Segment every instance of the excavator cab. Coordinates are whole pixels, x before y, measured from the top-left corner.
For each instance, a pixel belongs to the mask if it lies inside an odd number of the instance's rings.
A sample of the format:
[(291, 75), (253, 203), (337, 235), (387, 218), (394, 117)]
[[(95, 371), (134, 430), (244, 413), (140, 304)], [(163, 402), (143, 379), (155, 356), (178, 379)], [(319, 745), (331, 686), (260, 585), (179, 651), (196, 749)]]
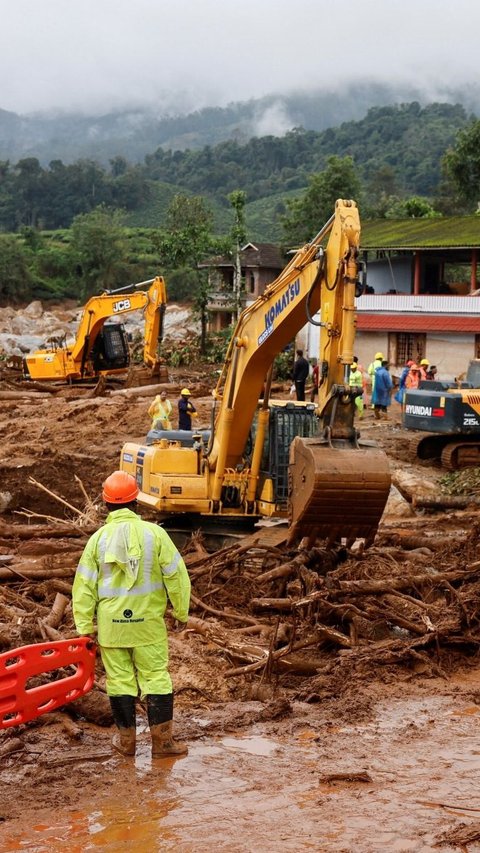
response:
[[(290, 447), (295, 437), (310, 438), (317, 434), (319, 421), (315, 413), (316, 407), (314, 403), (299, 403), (276, 401), (271, 401), (269, 407), (269, 425), (265, 440), (260, 471), (260, 482), (264, 488), (267, 481), (271, 479), (272, 498), (278, 510), (284, 511), (288, 510), (289, 490), (289, 461)], [(252, 431), (255, 438), (255, 427)]]
[(129, 366), (130, 360), (128, 341), (128, 337), (124, 326), (118, 323), (105, 323), (102, 329), (96, 338), (92, 348), (91, 357), (95, 373), (101, 373), (102, 371), (119, 370), (125, 369)]

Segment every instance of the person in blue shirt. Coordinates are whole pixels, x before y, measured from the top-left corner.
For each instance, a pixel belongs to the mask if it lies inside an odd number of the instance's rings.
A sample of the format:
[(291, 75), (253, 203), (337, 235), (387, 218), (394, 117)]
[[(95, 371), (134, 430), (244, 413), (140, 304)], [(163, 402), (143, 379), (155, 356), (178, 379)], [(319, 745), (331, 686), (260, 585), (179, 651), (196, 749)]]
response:
[(388, 362), (384, 359), (379, 367), (375, 371), (375, 380), (373, 396), (372, 398), (374, 407), (374, 415), (377, 420), (383, 417), (388, 417), (387, 409), (391, 401), (391, 393), (393, 385), (392, 379), (388, 370)]

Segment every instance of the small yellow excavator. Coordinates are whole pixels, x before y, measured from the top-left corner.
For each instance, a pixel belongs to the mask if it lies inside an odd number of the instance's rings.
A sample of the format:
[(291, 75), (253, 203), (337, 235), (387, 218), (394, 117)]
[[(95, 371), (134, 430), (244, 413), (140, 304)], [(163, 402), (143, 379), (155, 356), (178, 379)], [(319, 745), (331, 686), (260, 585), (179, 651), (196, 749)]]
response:
[[(128, 312), (143, 309), (145, 320), (143, 361), (153, 369), (158, 361), (158, 347), (163, 335), (163, 320), (167, 301), (165, 280), (160, 276), (152, 279), (89, 298), (83, 310), (74, 342), (67, 342), (65, 338), (51, 340), (49, 347), (28, 354), (24, 361), (24, 373), (27, 378), (39, 381), (63, 380), (69, 382), (77, 382), (126, 371), (130, 362), (130, 357), (126, 330), (121, 322), (106, 322), (111, 318), (119, 317)], [(148, 286), (148, 290), (136, 290)]]
[[(369, 545), (373, 540), (390, 490), (390, 476), (386, 455), (371, 442), (361, 440), (354, 423), (355, 398), (362, 390), (349, 386), (349, 373), (354, 351), (355, 316), (354, 301), (359, 284), (359, 262), (360, 219), (355, 201), (338, 199), (333, 215), (312, 241), (298, 251), (280, 275), (253, 304), (243, 311), (234, 331), (214, 395), (211, 430), (206, 432), (170, 431), (150, 433), (145, 446), (126, 442), (121, 451), (120, 468), (134, 475), (140, 490), (138, 502), (158, 512), (161, 519), (205, 524), (207, 519), (254, 522), (263, 517), (291, 517), (291, 537), (323, 538), (330, 543), (364, 538)], [(320, 308), (319, 405), (269, 400), (273, 360)]]

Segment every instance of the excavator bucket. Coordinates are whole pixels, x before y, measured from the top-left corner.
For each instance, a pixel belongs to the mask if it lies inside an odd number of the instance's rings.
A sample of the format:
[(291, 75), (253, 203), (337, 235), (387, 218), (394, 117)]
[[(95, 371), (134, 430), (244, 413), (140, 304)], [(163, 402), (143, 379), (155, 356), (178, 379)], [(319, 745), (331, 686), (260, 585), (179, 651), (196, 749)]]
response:
[(389, 493), (391, 478), (386, 455), (372, 442), (360, 441), (354, 446), (348, 440), (336, 439), (330, 441), (320, 438), (303, 439), (295, 437), (290, 450), (289, 482), (290, 502), (291, 540), (307, 536), (311, 539), (320, 538), (331, 544), (344, 540), (350, 545), (358, 538), (365, 538), (367, 546), (373, 542)]

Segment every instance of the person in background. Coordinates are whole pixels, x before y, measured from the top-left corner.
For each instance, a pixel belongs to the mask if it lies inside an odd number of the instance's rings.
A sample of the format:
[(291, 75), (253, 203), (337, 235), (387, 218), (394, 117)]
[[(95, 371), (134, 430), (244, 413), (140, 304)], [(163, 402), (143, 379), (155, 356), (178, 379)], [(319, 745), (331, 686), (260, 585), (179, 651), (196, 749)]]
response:
[(367, 371), (370, 378), (371, 386), (371, 405), (374, 409), (374, 399), (373, 401), (374, 394), (376, 375), (376, 370), (381, 367), (384, 359), (384, 356), (382, 352), (377, 352), (375, 355), (374, 361), (368, 366)]
[(315, 397), (318, 395), (319, 381), (319, 367), (318, 362), (313, 366), (312, 373), (312, 379), (313, 385), (310, 394), (310, 401), (313, 402), (315, 401)]
[(417, 364), (413, 362), (406, 377), (405, 382), (405, 389), (406, 391), (418, 388), (419, 382), (421, 377), (420, 370)]
[(182, 389), (180, 398), (178, 402), (178, 407), (179, 419), (178, 426), (179, 430), (191, 430), (192, 426), (192, 417), (197, 417), (197, 411), (190, 399), (191, 395), (189, 389), (185, 388)]
[(303, 356), (303, 350), (299, 349), (296, 352), (297, 357), (294, 363), (292, 377), (295, 387), (296, 397), (297, 401), (305, 401), (305, 384), (309, 374), (310, 368), (308, 360)]
[(368, 388), (368, 384), (367, 373), (362, 365), (358, 356), (354, 355), (353, 358), (353, 362), (357, 364), (357, 369), (361, 372), (362, 376), (363, 386), (363, 398), (364, 402), (366, 401), (367, 397), (366, 398)]
[(171, 430), (172, 428), (171, 422), (172, 404), (168, 399), (166, 390), (162, 390), (160, 394), (156, 396), (150, 405), (147, 413), (152, 417), (152, 429)]
[(355, 399), (355, 404), (359, 418), (363, 417), (364, 406), (363, 395), (363, 377), (361, 372), (358, 368), (357, 362), (353, 362), (350, 367), (349, 382), (350, 387), (362, 388), (362, 395), (357, 396)]
[(106, 687), (117, 731), (112, 740), (113, 747), (126, 756), (134, 756), (136, 747), (136, 699), (139, 691), (146, 701), (147, 715), (152, 741), (152, 755), (158, 757), (182, 755), (188, 752), (186, 744), (173, 741), (173, 690), (168, 668), (168, 642), (164, 616), (169, 601), (172, 605), (174, 617), (181, 628), (187, 624), (190, 596), (190, 581), (183, 559), (165, 530), (155, 523), (144, 521), (136, 512), (139, 488), (133, 476), (123, 471), (116, 471), (103, 482), (103, 499), (109, 512), (105, 524), (89, 538), (77, 568), (72, 591), (73, 614), (77, 633), (95, 638), (97, 625), (99, 647), (106, 674)]
[(420, 379), (423, 380), (427, 379), (427, 371), (430, 365), (430, 363), (428, 359), (424, 358), (422, 359), (421, 359), (419, 368), (420, 372)]
[(402, 370), (399, 381), (399, 387), (395, 395), (395, 400), (401, 404), (403, 404), (404, 397), (406, 384), (406, 379), (411, 367), (414, 363), (412, 359), (409, 359), (406, 363)]
[(432, 380), (432, 381), (436, 379), (437, 369), (435, 365), (431, 365), (427, 370), (426, 373), (426, 379), (428, 380)]
[(391, 393), (393, 385), (392, 379), (388, 370), (388, 362), (383, 360), (380, 367), (376, 368), (375, 375), (374, 393), (373, 398), (375, 418), (388, 417), (387, 409), (391, 402)]

